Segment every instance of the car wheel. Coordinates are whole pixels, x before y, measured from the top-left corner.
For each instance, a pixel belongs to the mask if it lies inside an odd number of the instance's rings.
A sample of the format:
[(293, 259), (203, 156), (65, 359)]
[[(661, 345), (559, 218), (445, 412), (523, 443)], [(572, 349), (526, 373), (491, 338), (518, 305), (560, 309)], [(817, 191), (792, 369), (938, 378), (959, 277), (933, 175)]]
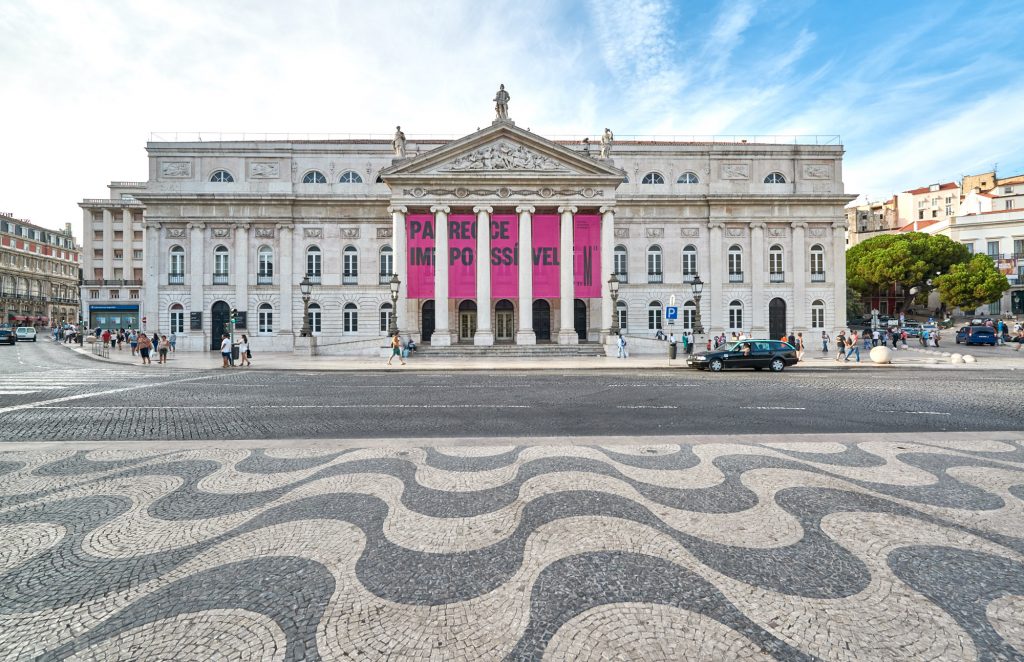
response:
[(719, 359), (714, 359), (709, 363), (709, 367), (711, 371), (716, 372), (720, 372), (723, 368), (723, 362)]
[(779, 372), (783, 371), (785, 367), (785, 363), (783, 359), (779, 358), (775, 358), (770, 362), (770, 367), (771, 371), (775, 372)]

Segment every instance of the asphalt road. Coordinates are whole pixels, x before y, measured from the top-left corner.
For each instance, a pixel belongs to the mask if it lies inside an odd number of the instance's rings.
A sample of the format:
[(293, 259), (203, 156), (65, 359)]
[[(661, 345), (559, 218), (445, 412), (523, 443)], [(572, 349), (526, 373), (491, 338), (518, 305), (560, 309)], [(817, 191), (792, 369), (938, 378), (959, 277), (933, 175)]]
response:
[(879, 432), (983, 430), (1021, 430), (1024, 425), (1020, 402), (1021, 373), (1008, 371), (958, 372), (921, 369), (875, 370), (793, 370), (778, 374), (743, 372), (715, 374), (686, 371), (600, 371), (405, 373), (400, 371), (359, 373), (234, 370), (185, 370), (162, 366), (112, 366), (83, 357), (45, 341), (0, 347), (0, 441), (56, 440), (378, 438), (547, 436)]

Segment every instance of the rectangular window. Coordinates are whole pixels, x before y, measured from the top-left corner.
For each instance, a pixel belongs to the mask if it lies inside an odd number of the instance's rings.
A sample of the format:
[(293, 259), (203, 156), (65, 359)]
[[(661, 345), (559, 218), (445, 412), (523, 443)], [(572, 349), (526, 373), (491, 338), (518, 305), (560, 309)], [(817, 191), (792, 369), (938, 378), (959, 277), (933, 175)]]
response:
[(358, 333), (358, 311), (354, 309), (347, 309), (343, 311), (343, 323), (344, 333)]
[(94, 249), (94, 258), (101, 259), (103, 258), (103, 249)]
[(696, 309), (692, 306), (684, 306), (682, 310), (682, 325), (684, 329), (691, 330), (694, 328), (695, 314)]
[(627, 269), (627, 253), (624, 251), (617, 251), (614, 253), (613, 264), (613, 269), (619, 282), (628, 282)]
[(662, 310), (658, 307), (652, 307), (648, 309), (648, 329), (654, 331), (662, 328)]
[(952, 206), (947, 204), (945, 208), (945, 215), (947, 216), (951, 216), (952, 214)]
[(119, 250), (115, 250), (114, 253), (114, 259), (117, 260), (123, 260), (123, 251)]
[(947, 205), (951, 205), (952, 201), (952, 197), (951, 196), (947, 196), (945, 199), (945, 204)]
[(265, 309), (261, 308), (258, 312), (258, 333), (262, 335), (269, 335), (273, 333), (273, 314), (272, 309)]
[(94, 233), (94, 240), (102, 241), (103, 237), (103, 231), (101, 230), (95, 230)]
[(729, 311), (729, 328), (736, 330), (742, 329), (743, 321), (742, 308), (738, 307), (731, 307)]
[(98, 299), (99, 297), (99, 290), (91, 289), (93, 290), (89, 290), (89, 293), (90, 299)]
[(970, 254), (974, 254), (974, 243), (972, 242), (964, 242), (964, 244)]
[(692, 252), (683, 252), (682, 267), (684, 277), (685, 276), (692, 276), (697, 274), (697, 255)]
[(1014, 257), (1019, 258), (1024, 257), (1024, 239), (1015, 239), (1013, 244), (1014, 248)]
[(1005, 201), (1005, 210), (1009, 210), (1014, 208), (1015, 201), (1011, 199)]
[(824, 308), (817, 306), (813, 306), (811, 312), (811, 328), (824, 328)]
[(121, 231), (118, 230), (114, 231), (114, 239), (118, 241), (122, 241), (123, 239), (123, 232)]
[(1005, 194), (1012, 194), (1013, 192), (1013, 187), (1011, 186), (1008, 186), (1004, 187), (1003, 192)]
[(386, 333), (389, 329), (390, 315), (391, 311), (387, 309), (383, 309), (380, 311), (379, 328), (380, 332)]
[(134, 251), (133, 249), (133, 259), (136, 260), (142, 260), (143, 258), (143, 251), (139, 249), (135, 249)]
[(120, 291), (116, 289), (110, 291), (109, 299), (119, 299), (120, 297)]
[(137, 230), (133, 231), (133, 240), (137, 241), (141, 241), (143, 238), (143, 232), (140, 230)]
[(129, 293), (129, 298), (132, 299), (139, 299), (139, 290), (130, 290)]
[(993, 258), (998, 258), (999, 254), (999, 241), (987, 241), (987, 255)]
[(179, 334), (184, 332), (184, 311), (180, 310), (172, 310), (170, 314), (170, 332), (173, 334)]

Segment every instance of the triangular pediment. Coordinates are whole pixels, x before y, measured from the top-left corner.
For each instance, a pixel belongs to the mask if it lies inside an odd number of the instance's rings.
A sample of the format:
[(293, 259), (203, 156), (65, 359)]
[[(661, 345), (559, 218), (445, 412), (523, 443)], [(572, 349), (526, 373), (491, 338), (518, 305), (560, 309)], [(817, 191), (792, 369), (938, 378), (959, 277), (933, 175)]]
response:
[(386, 182), (434, 177), (483, 179), (502, 178), (577, 178), (602, 180), (606, 182), (622, 181), (626, 174), (605, 160), (590, 156), (517, 127), (509, 122), (497, 122), (491, 126), (425, 153), (402, 160), (381, 172), (382, 179)]

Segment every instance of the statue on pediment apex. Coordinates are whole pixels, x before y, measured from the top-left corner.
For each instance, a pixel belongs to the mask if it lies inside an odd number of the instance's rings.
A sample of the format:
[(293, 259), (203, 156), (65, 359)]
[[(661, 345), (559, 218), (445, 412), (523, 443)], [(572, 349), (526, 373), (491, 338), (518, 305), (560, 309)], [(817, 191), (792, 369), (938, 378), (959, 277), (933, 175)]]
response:
[(396, 130), (392, 144), (393, 149), (396, 157), (401, 158), (406, 157), (406, 137), (400, 126), (396, 126)]
[(496, 120), (508, 120), (508, 104), (510, 100), (510, 95), (505, 89), (504, 83), (503, 85), (502, 83), (493, 100), (495, 102)]

